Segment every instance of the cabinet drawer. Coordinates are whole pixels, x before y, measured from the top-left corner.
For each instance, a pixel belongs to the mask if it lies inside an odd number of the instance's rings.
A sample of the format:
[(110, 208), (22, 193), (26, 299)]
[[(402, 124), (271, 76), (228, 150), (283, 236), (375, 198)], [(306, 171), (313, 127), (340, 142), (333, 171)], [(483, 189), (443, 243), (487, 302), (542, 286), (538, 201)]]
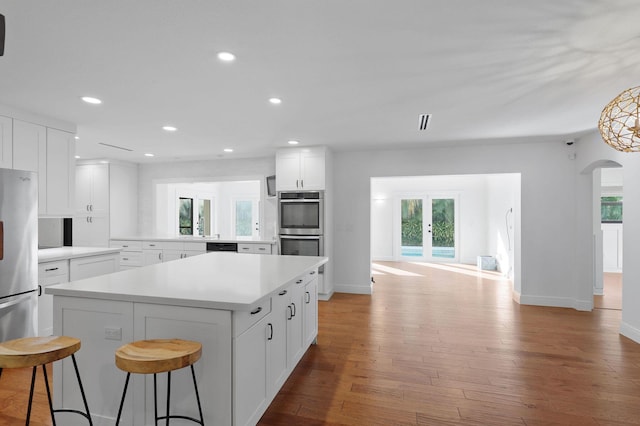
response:
[(119, 240), (110, 240), (110, 247), (115, 248), (120, 248), (126, 251), (138, 251), (142, 249), (142, 241)]
[(253, 244), (254, 252), (254, 253), (263, 254), (271, 254), (271, 244)]
[(39, 264), (38, 269), (38, 278), (39, 280), (43, 279), (47, 277), (59, 276), (63, 275), (68, 276), (69, 270), (69, 263), (66, 259), (61, 261), (49, 262)]
[(293, 283), (297, 285), (305, 285), (317, 277), (318, 273), (317, 270), (313, 270), (293, 280)]
[(254, 324), (271, 312), (271, 298), (267, 298), (260, 303), (252, 307), (250, 311), (233, 311), (233, 334), (235, 338), (240, 335)]
[(253, 244), (243, 243), (238, 243), (237, 245), (237, 249), (238, 253), (254, 253), (253, 248)]
[(165, 248), (165, 243), (157, 241), (143, 241), (142, 244), (142, 248), (145, 249), (161, 249)]
[(203, 253), (207, 252), (206, 251), (206, 242), (185, 242), (184, 245), (184, 250), (187, 251), (193, 251), (193, 252), (197, 251)]
[(119, 256), (119, 261), (121, 266), (142, 266), (143, 261), (142, 260), (142, 252), (121, 252)]

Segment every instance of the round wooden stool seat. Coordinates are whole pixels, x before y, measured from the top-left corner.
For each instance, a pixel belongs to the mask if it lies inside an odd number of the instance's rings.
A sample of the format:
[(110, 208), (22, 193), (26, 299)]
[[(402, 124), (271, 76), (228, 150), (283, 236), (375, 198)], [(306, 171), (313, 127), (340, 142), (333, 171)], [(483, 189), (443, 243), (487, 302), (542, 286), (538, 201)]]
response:
[(115, 355), (117, 368), (130, 373), (145, 374), (152, 374), (172, 371), (186, 367), (193, 364), (200, 359), (202, 351), (202, 346), (199, 342), (177, 339), (156, 339), (152, 340), (141, 340), (126, 344), (117, 349)]
[(79, 350), (82, 342), (77, 338), (65, 336), (50, 336), (48, 337), (29, 337), (12, 340), (0, 343), (0, 368), (17, 368), (32, 367), (47, 364), (67, 357), (73, 354)]

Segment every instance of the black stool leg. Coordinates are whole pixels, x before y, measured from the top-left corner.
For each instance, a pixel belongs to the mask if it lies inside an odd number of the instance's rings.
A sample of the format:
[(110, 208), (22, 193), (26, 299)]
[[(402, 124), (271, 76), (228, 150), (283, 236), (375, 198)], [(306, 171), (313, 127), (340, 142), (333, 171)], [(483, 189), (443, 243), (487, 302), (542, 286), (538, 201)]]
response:
[(34, 366), (33, 369), (31, 384), (30, 393), (29, 399), (27, 416), (25, 425), (29, 425), (30, 421), (30, 416), (31, 412), (33, 395), (34, 391), (35, 380), (37, 367)]
[(48, 377), (46, 369), (46, 365), (43, 364), (42, 366), (45, 383), (50, 411), (51, 415), (53, 426), (56, 426), (55, 415), (54, 417), (54, 412), (51, 395), (50, 388), (48, 381)]
[[(89, 421), (90, 426), (93, 426), (92, 420), (87, 401), (86, 397), (81, 380), (77, 364), (75, 357), (75, 354), (71, 355), (76, 375), (81, 393), (87, 416), (87, 418)], [(55, 426), (55, 422), (54, 421), (54, 426)]]
[(118, 426), (120, 421), (126, 394), (130, 376), (131, 373), (127, 373), (123, 392), (119, 409), (116, 422), (116, 426)]
[(170, 397), (171, 377), (171, 371), (167, 371), (167, 396), (166, 417), (166, 426), (169, 426), (170, 416)]
[(159, 418), (158, 416), (157, 405), (157, 375), (155, 372), (153, 377), (154, 381), (154, 413), (155, 423), (153, 423), (157, 426)]
[(200, 416), (200, 425), (204, 426), (203, 414), (202, 411), (197, 384), (196, 379), (194, 368), (193, 364), (189, 367), (191, 367), (191, 371), (194, 385), (195, 392)]

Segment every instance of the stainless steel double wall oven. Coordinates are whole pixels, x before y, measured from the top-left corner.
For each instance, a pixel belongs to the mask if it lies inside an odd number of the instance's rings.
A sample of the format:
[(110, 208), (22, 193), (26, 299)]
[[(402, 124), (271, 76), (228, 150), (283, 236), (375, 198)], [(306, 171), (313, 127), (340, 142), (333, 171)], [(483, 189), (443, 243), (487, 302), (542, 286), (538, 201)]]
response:
[(320, 191), (306, 191), (302, 192), (279, 192), (278, 223), (280, 242), (280, 254), (288, 255), (324, 256), (324, 193)]

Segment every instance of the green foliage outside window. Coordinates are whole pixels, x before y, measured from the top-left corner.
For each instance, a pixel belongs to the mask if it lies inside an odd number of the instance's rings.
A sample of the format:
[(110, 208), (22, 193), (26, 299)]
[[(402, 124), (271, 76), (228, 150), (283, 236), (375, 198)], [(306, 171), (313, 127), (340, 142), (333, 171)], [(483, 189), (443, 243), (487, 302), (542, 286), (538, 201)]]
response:
[(185, 198), (179, 197), (179, 235), (193, 235), (193, 198)]
[(604, 197), (601, 197), (601, 223), (622, 223), (623, 213), (623, 198), (620, 196), (608, 196)]
[(401, 230), (402, 246), (423, 246), (423, 224), (422, 203), (422, 199), (410, 199), (408, 200), (401, 200)]
[(434, 199), (432, 202), (432, 218), (433, 246), (436, 247), (454, 247), (455, 243), (455, 220), (454, 199)]

